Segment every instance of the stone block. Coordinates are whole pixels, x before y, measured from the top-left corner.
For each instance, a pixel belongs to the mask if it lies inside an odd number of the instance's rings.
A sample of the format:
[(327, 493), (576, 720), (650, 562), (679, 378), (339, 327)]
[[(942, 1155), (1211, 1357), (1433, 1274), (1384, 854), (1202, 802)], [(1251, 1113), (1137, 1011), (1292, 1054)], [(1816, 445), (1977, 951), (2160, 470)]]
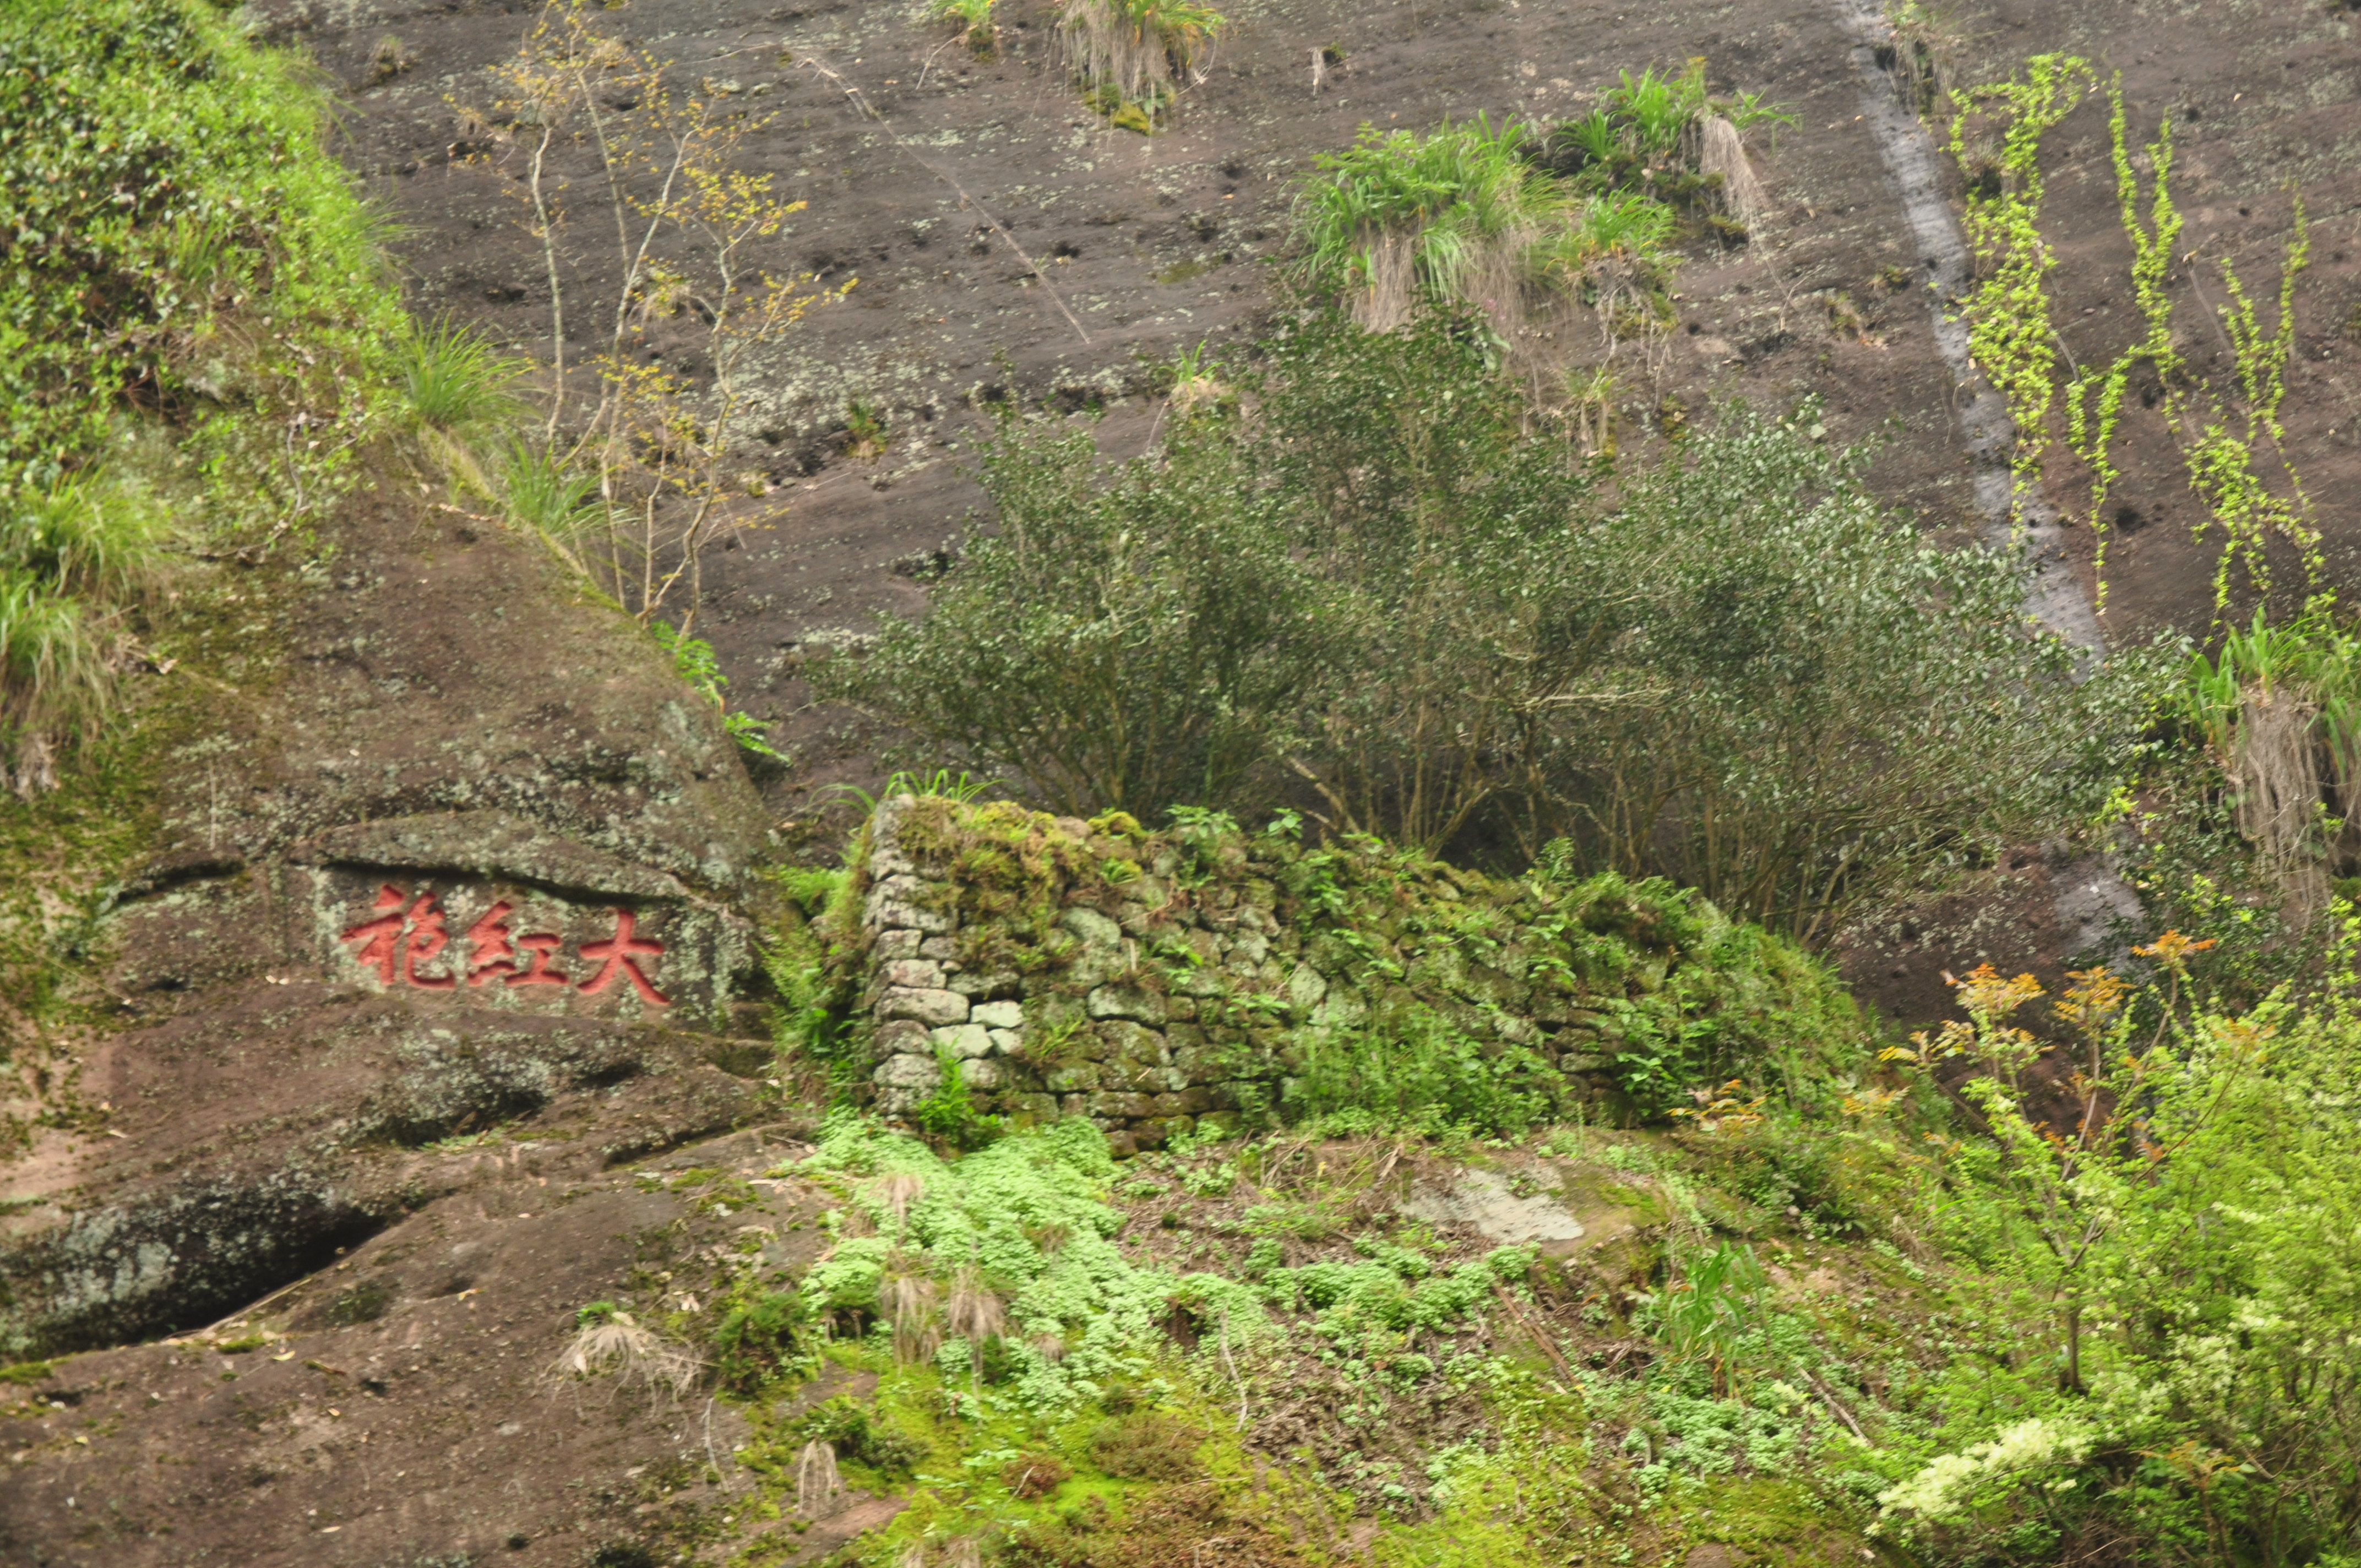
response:
[(1034, 1028), (1049, 1028), (1069, 1023), (1078, 1024), (1086, 1021), (1086, 1013), (1081, 997), (1049, 988), (1057, 982), (1045, 980), (1038, 980), (1028, 984), (1024, 1005), (1027, 1021)]
[(1086, 1111), (1089, 1115), (1127, 1121), (1144, 1118), (1153, 1114), (1153, 1099), (1145, 1093), (1102, 1091), (1087, 1096)]
[(989, 1028), (1011, 1030), (1021, 1028), (1025, 1022), (1025, 1012), (1022, 1003), (1015, 1001), (999, 1001), (974, 1004), (971, 1010), (971, 1021)]
[(1470, 963), (1465, 969), (1461, 993), (1477, 1003), (1488, 1003), (1510, 1011), (1523, 1011), (1531, 1000), (1531, 988), (1499, 970), (1480, 963)]
[(1167, 1092), (1153, 1095), (1154, 1114), (1160, 1119), (1189, 1114), (1182, 1102), (1182, 1096), (1177, 1093)]
[(1094, 1091), (1101, 1087), (1103, 1071), (1100, 1064), (1093, 1062), (1080, 1062), (1043, 1073), (1044, 1087), (1049, 1091), (1060, 1094), (1077, 1094)]
[(1490, 1021), (1493, 1032), (1502, 1039), (1520, 1046), (1533, 1047), (1540, 1045), (1543, 1036), (1538, 1026), (1528, 1017), (1510, 1013), (1492, 1014)]
[(1113, 1062), (1102, 1065), (1100, 1087), (1105, 1090), (1152, 1094), (1162, 1090), (1164, 1069), (1153, 1065), (1122, 1062)]
[(1016, 1031), (1005, 1029), (993, 1029), (988, 1032), (994, 1054), (1004, 1057), (1013, 1057), (1021, 1054), (1024, 1037)]
[(864, 925), (873, 928), (906, 927), (930, 934), (947, 933), (953, 928), (952, 917), (948, 912), (919, 906), (903, 900), (881, 899), (873, 896), (864, 916)]
[(956, 944), (950, 936), (927, 936), (920, 943), (917, 956), (940, 962), (949, 961), (954, 959)]
[(1608, 1072), (1611, 1067), (1611, 1059), (1602, 1055), (1576, 1052), (1569, 1052), (1561, 1057), (1559, 1064), (1561, 1070), (1569, 1074), (1588, 1074)]
[(950, 972), (945, 982), (946, 986), (973, 1000), (1016, 993), (1022, 980), (1013, 970), (998, 970), (983, 973), (956, 970)]
[(1173, 975), (1169, 982), (1175, 1000), (1183, 997), (1200, 999), (1217, 998), (1227, 992), (1228, 987), (1218, 967), (1193, 968)]
[(872, 951), (873, 961), (882, 964), (919, 957), (922, 934), (914, 929), (892, 929), (878, 932), (874, 939)]
[(1274, 883), (1263, 878), (1248, 878), (1240, 890), (1240, 896), (1244, 905), (1264, 912), (1275, 909), (1277, 901), (1277, 889)]
[(877, 1059), (904, 1053), (927, 1054), (931, 1048), (929, 1032), (925, 1025), (910, 1019), (897, 1019), (882, 1024), (876, 1028), (872, 1055)]
[(1169, 1060), (1169, 1047), (1164, 1035), (1130, 1021), (1116, 1020), (1096, 1025), (1097, 1037), (1105, 1045), (1107, 1059), (1126, 1061), (1146, 1065), (1160, 1065)]
[(1002, 1088), (1006, 1079), (1003, 1063), (988, 1058), (964, 1060), (961, 1065), (961, 1081), (965, 1088), (980, 1091), (988, 1091)]
[(1216, 1136), (1235, 1136), (1241, 1129), (1241, 1119), (1234, 1110), (1218, 1110), (1197, 1117), (1194, 1130), (1199, 1137)]
[(1086, 948), (1095, 948), (1111, 951), (1119, 948), (1123, 935), (1120, 926), (1096, 910), (1077, 906), (1067, 910), (1059, 922), (1062, 927), (1082, 940)]
[(1017, 1091), (1005, 1096), (1010, 1113), (1016, 1116), (1037, 1121), (1057, 1120), (1060, 1114), (1057, 1098), (1048, 1093)]
[(1116, 1158), (1128, 1158), (1137, 1154), (1140, 1146), (1135, 1134), (1129, 1129), (1116, 1127), (1109, 1130), (1106, 1135), (1110, 1152)]
[(1526, 1013), (1538, 1024), (1554, 1028), (1562, 1026), (1573, 1021), (1574, 1010), (1570, 999), (1561, 993), (1537, 987), (1526, 1005)]
[(890, 961), (882, 966), (882, 980), (887, 988), (920, 989), (943, 989), (943, 968), (939, 962), (912, 958)]
[(1191, 1021), (1197, 1016), (1198, 1005), (1194, 999), (1183, 995), (1166, 997), (1169, 1020)]
[(1174, 1049), (1172, 1067), (1189, 1083), (1208, 1083), (1227, 1077), (1233, 1070), (1226, 1051), (1208, 1045)]
[(1086, 1115), (1089, 1097), (1086, 1093), (1073, 1092), (1059, 1095), (1058, 1101), (1062, 1115), (1071, 1117)]
[(1104, 985), (1090, 992), (1087, 1001), (1087, 1014), (1093, 1019), (1127, 1019), (1148, 1024), (1162, 1024), (1170, 1014), (1162, 994), (1140, 987)]
[(880, 1064), (873, 1076), (873, 1081), (883, 1089), (904, 1089), (925, 1091), (937, 1088), (940, 1081), (940, 1067), (932, 1055), (896, 1054)]
[(1307, 1012), (1323, 1000), (1327, 993), (1328, 984), (1326, 978), (1308, 964), (1298, 964), (1290, 973), (1286, 981), (1286, 995), (1294, 1007)]
[(1316, 1026), (1338, 1030), (1356, 1029), (1367, 1022), (1368, 1007), (1356, 992), (1341, 984), (1332, 988), (1324, 999), (1312, 1012), (1311, 1022)]
[(966, 1022), (971, 1005), (965, 996), (946, 989), (887, 989), (876, 1006), (879, 1019), (910, 1018), (933, 1027)]
[(1162, 1147), (1171, 1137), (1184, 1135), (1191, 1131), (1194, 1125), (1193, 1117), (1182, 1116), (1161, 1117), (1139, 1123), (1129, 1130), (1139, 1147)]
[(991, 1054), (992, 1045), (988, 1032), (978, 1025), (970, 1023), (936, 1028), (928, 1037), (932, 1047), (963, 1059), (976, 1059)]

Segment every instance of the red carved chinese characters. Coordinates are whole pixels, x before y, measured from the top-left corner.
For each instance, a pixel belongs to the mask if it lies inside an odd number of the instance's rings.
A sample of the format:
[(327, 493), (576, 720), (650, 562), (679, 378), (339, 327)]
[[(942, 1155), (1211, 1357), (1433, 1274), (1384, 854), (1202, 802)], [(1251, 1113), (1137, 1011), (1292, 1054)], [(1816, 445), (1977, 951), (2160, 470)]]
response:
[(561, 938), (554, 933), (527, 934), (518, 938), (520, 945), (532, 951), (531, 965), (525, 972), (510, 976), (505, 983), (513, 986), (534, 985), (568, 985), (571, 977), (549, 968), (550, 956), (560, 947)]
[(407, 901), (406, 895), (390, 885), (381, 887), (372, 909), (377, 917), (356, 925), (343, 932), (341, 941), (363, 944), (354, 957), (362, 966), (377, 968), (380, 981), (389, 985), (395, 981), (397, 945), (405, 921), (401, 911)]
[(428, 891), (404, 909), (407, 896), (390, 884), (381, 887), (371, 911), (376, 917), (355, 925), (342, 933), (342, 941), (359, 944), (356, 960), (377, 970), (381, 982), (390, 985), (395, 981), (398, 969), (401, 979), (412, 985), (434, 991), (456, 988), (456, 975), (420, 975), (417, 965), (434, 959), (448, 944), (448, 935), (436, 895)]
[[(500, 981), (507, 987), (570, 986), (586, 994), (601, 994), (620, 974), (647, 1005), (668, 1006), (671, 1000), (657, 989), (640, 961), (662, 955), (665, 944), (637, 933), (635, 912), (617, 908), (615, 936), (581, 944), (580, 957), (600, 967), (579, 984), (554, 961), (564, 942), (557, 933), (514, 933), (510, 923), (517, 905), (499, 899), (464, 932), (469, 950), (464, 970), (470, 987)], [(368, 918), (343, 931), (340, 940), (356, 946), (355, 961), (376, 971), (382, 984), (401, 983), (426, 990), (449, 991), (458, 987), (459, 973), (420, 973), (419, 965), (434, 961), (451, 943), (445, 915), (434, 892), (423, 890), (415, 899), (389, 883), (379, 889)]]
[(433, 893), (423, 894), (409, 910), (410, 930), (404, 942), (403, 978), (413, 986), (433, 990), (455, 990), (458, 981), (455, 975), (421, 975), (416, 971), (419, 961), (430, 961), (449, 944), (444, 916)]
[(669, 1005), (669, 1000), (656, 990), (638, 965), (636, 957), (659, 955), (664, 950), (662, 943), (634, 936), (636, 916), (631, 910), (619, 909), (613, 911), (618, 926), (613, 939), (583, 943), (580, 948), (583, 959), (605, 960), (598, 973), (579, 986), (581, 992), (593, 995), (604, 990), (620, 970), (628, 976), (643, 1001), (658, 1006)]
[(483, 985), (497, 977), (515, 975), (516, 949), (505, 920), (513, 910), (513, 905), (504, 900), (496, 902), (466, 933), (471, 947), (467, 977), (470, 986)]

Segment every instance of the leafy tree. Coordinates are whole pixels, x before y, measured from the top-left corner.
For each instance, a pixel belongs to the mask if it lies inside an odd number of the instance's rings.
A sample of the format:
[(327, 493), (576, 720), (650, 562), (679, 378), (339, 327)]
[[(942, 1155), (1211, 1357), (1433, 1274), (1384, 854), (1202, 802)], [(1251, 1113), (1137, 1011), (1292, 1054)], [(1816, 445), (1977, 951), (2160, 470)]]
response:
[(983, 479), (997, 506), (998, 532), (976, 540), (922, 622), (890, 623), (864, 662), (822, 667), (821, 689), (874, 703), (939, 749), (1022, 777), (1044, 801), (1071, 813), (1119, 809), (1153, 817), (1176, 801), (1232, 799), (1267, 752), (1266, 733), (1298, 702), (1321, 659), (1320, 587), (1292, 557), (1231, 442), (1180, 439), (1162, 456), (1103, 473), (1089, 435), (1010, 419), (983, 459)]
[(951, 760), (1017, 775), (1060, 809), (1155, 815), (1184, 800), (1243, 813), (1288, 794), (1333, 832), (1373, 832), (1431, 852), (1537, 854), (1564, 838), (1570, 863), (1691, 882), (1739, 915), (1824, 941), (1860, 899), (1917, 886), (2007, 840), (2064, 831), (2094, 806), (2140, 716), (2145, 660), (2080, 683), (2071, 651), (2026, 621), (2020, 562), (1988, 550), (1938, 551), (1865, 489), (1857, 455), (1822, 445), (1811, 408), (1783, 420), (1739, 410), (1657, 461), (1612, 475), (1583, 458), (1495, 372), (1475, 321), (1433, 313), (1384, 335), (1316, 312), (1281, 329), (1256, 363), (1197, 368), (1160, 449), (1108, 471), (1085, 435), (1011, 417), (983, 463), (999, 526), (945, 582), (927, 621), (889, 623), (867, 661), (821, 670), (822, 689), (869, 702)]

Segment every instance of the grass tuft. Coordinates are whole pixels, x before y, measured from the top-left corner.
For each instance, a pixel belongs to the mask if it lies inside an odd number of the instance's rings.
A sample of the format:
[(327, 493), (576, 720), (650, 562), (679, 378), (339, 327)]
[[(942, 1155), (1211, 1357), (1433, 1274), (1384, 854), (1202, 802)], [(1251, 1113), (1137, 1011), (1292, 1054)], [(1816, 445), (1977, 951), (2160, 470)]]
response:
[(408, 322), (393, 342), (393, 372), (412, 421), (451, 435), (512, 419), (522, 407), (511, 389), (522, 368), (521, 362), (500, 353), (478, 333), (443, 315), (429, 323)]
[(547, 1370), (552, 1380), (582, 1380), (612, 1376), (620, 1387), (637, 1383), (653, 1392), (661, 1390), (676, 1398), (693, 1386), (702, 1369), (702, 1362), (684, 1348), (667, 1342), (625, 1312), (604, 1302), (583, 1310), (576, 1334)]
[(1228, 21), (1220, 12), (1189, 0), (1067, 0), (1056, 27), (1068, 61), (1095, 102), (1119, 122), (1151, 131), (1159, 115), (1167, 112), (1181, 88), (1194, 83)]

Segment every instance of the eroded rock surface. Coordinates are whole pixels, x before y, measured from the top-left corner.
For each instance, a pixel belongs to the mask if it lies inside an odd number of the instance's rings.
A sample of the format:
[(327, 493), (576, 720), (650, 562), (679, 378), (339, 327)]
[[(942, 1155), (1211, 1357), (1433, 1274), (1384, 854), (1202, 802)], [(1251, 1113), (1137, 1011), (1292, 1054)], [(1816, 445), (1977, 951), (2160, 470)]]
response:
[(105, 1124), (20, 1173), (0, 1264), (0, 1324), (19, 1354), (86, 1349), (203, 1324), (308, 1272), (451, 1190), (414, 1150), (523, 1118), (613, 1162), (733, 1124), (751, 1106), (746, 1082), (711, 1064), (753, 1069), (767, 1053), (730, 1047), (734, 1033), (761, 1027), (730, 1005), (754, 959), (745, 897), (763, 822), (733, 744), (650, 642), (618, 616), (583, 601), (520, 544), (390, 500), (362, 500), (301, 571), (251, 570), (227, 598), (253, 619), (226, 630), (240, 646), (192, 740), (166, 761), (158, 847), (125, 881), (93, 938), (119, 1017), (90, 1047), (78, 1088)]

